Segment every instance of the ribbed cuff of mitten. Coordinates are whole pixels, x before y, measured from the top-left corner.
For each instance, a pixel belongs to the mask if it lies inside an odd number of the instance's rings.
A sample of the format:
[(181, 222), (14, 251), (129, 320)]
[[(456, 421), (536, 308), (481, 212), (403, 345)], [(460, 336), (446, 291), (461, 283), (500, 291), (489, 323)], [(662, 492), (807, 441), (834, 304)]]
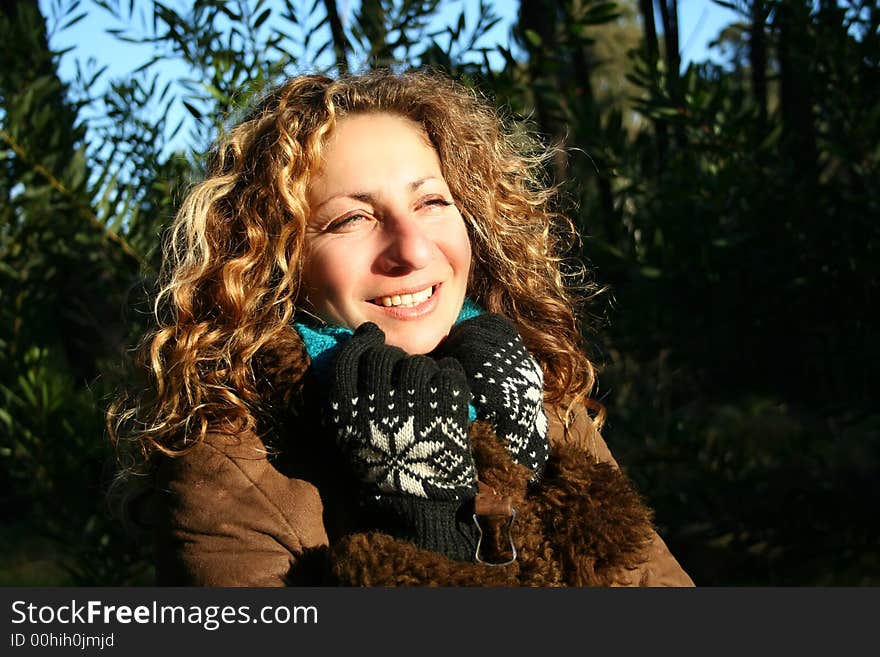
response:
[(456, 560), (469, 562), (474, 560), (478, 535), (478, 530), (473, 519), (473, 500), (441, 500), (396, 496), (384, 496), (369, 502), (369, 509), (378, 528), (398, 538), (411, 541), (421, 548), (434, 551)]

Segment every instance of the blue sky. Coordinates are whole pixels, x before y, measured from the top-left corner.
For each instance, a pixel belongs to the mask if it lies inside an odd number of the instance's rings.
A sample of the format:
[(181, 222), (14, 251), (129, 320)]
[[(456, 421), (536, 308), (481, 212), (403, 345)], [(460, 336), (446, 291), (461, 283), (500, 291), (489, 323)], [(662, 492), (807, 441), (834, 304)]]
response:
[[(150, 53), (148, 48), (122, 43), (104, 31), (109, 27), (117, 27), (103, 11), (87, 2), (81, 5), (89, 10), (89, 15), (79, 23), (52, 36), (51, 45), (57, 49), (73, 46), (73, 50), (62, 59), (62, 77), (72, 76), (74, 69), (73, 61), (78, 58), (84, 61), (92, 56), (102, 64), (110, 64), (109, 75), (121, 75), (130, 71), (148, 58)], [(713, 58), (714, 54), (708, 48), (708, 43), (716, 37), (721, 28), (736, 18), (735, 13), (708, 0), (679, 0), (680, 24), (679, 28), (683, 63)], [(488, 42), (507, 43), (509, 26), (515, 15), (518, 4), (517, 0), (495, 0), (493, 7), (503, 19), (495, 29)], [(475, 3), (464, 0), (446, 2), (451, 23), (463, 6), (473, 7)], [(41, 9), (48, 17), (53, 14), (52, 7), (58, 3), (53, 0), (40, 0)], [(340, 3), (341, 11), (352, 13), (355, 3), (344, 0)]]
[[(50, 30), (50, 46), (57, 50), (72, 48), (62, 58), (60, 72), (62, 79), (71, 80), (75, 77), (75, 64), (77, 60), (84, 64), (92, 56), (99, 65), (109, 65), (104, 79), (123, 77), (148, 60), (152, 53), (150, 47), (124, 43), (105, 31), (109, 28), (126, 28), (88, 0), (80, 6), (88, 11), (87, 17), (67, 29), (51, 32), (53, 24), (58, 24), (56, 7), (71, 4), (64, 0), (38, 0)], [(704, 61), (718, 56), (707, 47), (723, 27), (737, 18), (735, 13), (716, 4), (710, 0), (679, 0), (679, 29), (683, 67), (692, 61)], [(503, 19), (482, 42), (483, 46), (508, 45), (510, 24), (514, 19), (519, 4), (518, 0), (494, 0), (491, 5)], [(446, 16), (439, 17), (441, 25), (453, 24), (464, 6), (470, 16), (475, 16), (476, 0), (448, 0), (445, 4)], [(340, 0), (339, 6), (344, 18), (352, 14), (359, 0)], [(163, 70), (169, 79), (185, 76), (186, 71), (167, 65)], [(169, 117), (169, 123), (174, 126), (185, 112), (178, 103), (172, 110), (174, 117)], [(153, 4), (141, 0), (135, 3), (135, 14), (146, 10)], [(294, 6), (309, 7), (313, 0), (299, 0), (294, 2)], [(170, 6), (181, 6), (184, 2), (170, 2)], [(497, 65), (501, 66), (501, 57), (497, 54)], [(184, 137), (182, 132), (175, 142)]]

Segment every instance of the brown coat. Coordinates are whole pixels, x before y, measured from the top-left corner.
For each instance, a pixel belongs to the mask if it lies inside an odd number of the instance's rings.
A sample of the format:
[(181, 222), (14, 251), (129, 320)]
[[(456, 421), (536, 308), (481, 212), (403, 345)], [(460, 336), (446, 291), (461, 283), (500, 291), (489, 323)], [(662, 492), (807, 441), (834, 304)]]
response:
[[(461, 564), (380, 533), (353, 533), (347, 517), (345, 486), (328, 453), (314, 440), (295, 445), (268, 445), (251, 431), (228, 435), (213, 433), (184, 456), (164, 460), (158, 468), (154, 501), (157, 580), (160, 585), (245, 586), (322, 585), (552, 585), (694, 586), (650, 523), (650, 511), (643, 506), (584, 411), (566, 432), (558, 415), (550, 411), (549, 437), (554, 451), (538, 493), (526, 495), (523, 478), (492, 444), (493, 440), (476, 436), (478, 474), (497, 489), (516, 488), (517, 477), (523, 485), (521, 494), (513, 493), (515, 506), (520, 504), (515, 539), (520, 544), (518, 563), (496, 569), (480, 564)], [(299, 433), (311, 433), (307, 423), (295, 427)]]

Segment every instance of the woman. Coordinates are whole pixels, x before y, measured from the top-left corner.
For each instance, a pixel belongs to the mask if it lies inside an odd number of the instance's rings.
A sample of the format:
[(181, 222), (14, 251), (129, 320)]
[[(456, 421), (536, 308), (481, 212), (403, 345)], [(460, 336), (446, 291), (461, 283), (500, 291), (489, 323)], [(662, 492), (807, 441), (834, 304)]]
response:
[(572, 227), (548, 209), (554, 194), (538, 180), (543, 154), (522, 134), (509, 130), (484, 101), (445, 78), (430, 74), (376, 72), (334, 80), (321, 76), (297, 76), (276, 89), (218, 143), (205, 180), (188, 195), (175, 222), (157, 306), (158, 325), (143, 342), (151, 398), (111, 412), (117, 437), (137, 446), (154, 487), (148, 507), (156, 541), (157, 578), (163, 584), (274, 586), (288, 584), (397, 585), (693, 585), (651, 526), (651, 514), (617, 466), (598, 432), (604, 409), (588, 396), (595, 380), (561, 270), (560, 228)]

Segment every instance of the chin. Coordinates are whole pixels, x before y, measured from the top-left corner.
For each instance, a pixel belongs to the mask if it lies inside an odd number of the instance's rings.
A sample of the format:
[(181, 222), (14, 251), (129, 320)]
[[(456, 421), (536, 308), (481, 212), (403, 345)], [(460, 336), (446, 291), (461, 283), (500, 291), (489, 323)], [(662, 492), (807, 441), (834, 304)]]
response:
[(398, 347), (402, 349), (411, 355), (417, 355), (426, 354), (434, 350), (440, 343), (446, 334), (433, 336), (427, 335), (395, 336), (389, 335), (386, 339), (387, 344)]

